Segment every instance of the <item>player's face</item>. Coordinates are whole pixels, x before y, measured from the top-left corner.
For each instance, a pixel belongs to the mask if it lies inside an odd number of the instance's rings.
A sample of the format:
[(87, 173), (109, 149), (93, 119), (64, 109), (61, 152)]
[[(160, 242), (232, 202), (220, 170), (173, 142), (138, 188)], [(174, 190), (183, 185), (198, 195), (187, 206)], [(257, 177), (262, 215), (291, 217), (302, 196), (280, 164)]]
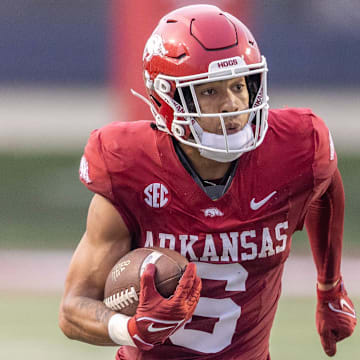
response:
[[(233, 78), (233, 79), (217, 81), (212, 82), (195, 86), (195, 90), (200, 107), (202, 113), (222, 113), (233, 112), (248, 109), (249, 105), (249, 93), (246, 85), (246, 81), (244, 77)], [(249, 113), (245, 114), (241, 114), (233, 117), (224, 117), (226, 129), (228, 135), (238, 132), (246, 125), (249, 117)], [(217, 134), (223, 134), (220, 120), (216, 117), (203, 117), (196, 119), (202, 128), (205, 131)]]

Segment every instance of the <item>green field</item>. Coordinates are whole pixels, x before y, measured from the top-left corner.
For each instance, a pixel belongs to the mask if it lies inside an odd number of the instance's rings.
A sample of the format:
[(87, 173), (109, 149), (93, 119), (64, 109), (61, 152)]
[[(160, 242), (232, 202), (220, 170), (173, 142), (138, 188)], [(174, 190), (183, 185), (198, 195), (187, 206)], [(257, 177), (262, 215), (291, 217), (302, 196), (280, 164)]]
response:
[[(1, 294), (0, 351), (0, 358), (12, 360), (61, 360), (65, 359), (74, 360), (84, 359), (89, 360), (114, 359), (115, 348), (110, 347), (106, 348), (97, 347), (69, 340), (62, 334), (57, 325), (57, 314), (60, 295), (34, 295), (18, 293), (20, 294)], [(271, 340), (271, 352), (273, 360), (320, 360), (329, 358), (323, 353), (314, 324), (314, 313), (315, 303), (313, 298), (293, 298), (285, 297), (280, 302), (278, 313), (276, 317)], [(339, 344), (338, 353), (334, 359), (339, 360), (356, 360), (360, 358), (360, 334), (358, 327), (353, 336)], [(360, 309), (360, 297), (355, 302)]]
[[(315, 315), (316, 299), (307, 297), (299, 298), (283, 297), (279, 303), (279, 308), (275, 320), (270, 343), (270, 347), (272, 360), (324, 360), (329, 358), (323, 351), (321, 345), (320, 340), (315, 327)], [(339, 360), (355, 360), (360, 359), (360, 331), (357, 327), (354, 334), (349, 338), (338, 344), (336, 356), (331, 359)], [(360, 298), (354, 298), (354, 305), (358, 310), (360, 307)]]
[[(74, 248), (83, 233), (88, 204), (92, 195), (78, 180), (78, 168), (81, 151), (76, 154), (48, 155), (0, 154), (1, 175), (0, 180), (0, 197), (2, 214), (0, 218), (0, 248)], [(346, 194), (345, 252), (352, 254), (359, 248), (359, 242), (360, 224), (358, 220), (360, 212), (360, 193), (359, 189), (360, 169), (360, 156), (339, 154), (339, 166), (342, 171)], [(307, 240), (304, 232), (296, 234), (293, 248), (300, 251), (307, 247)]]
[(0, 198), (4, 215), (0, 217), (0, 246), (4, 248), (71, 248), (75, 247), (84, 229), (88, 205), (92, 195), (78, 180), (78, 169), (81, 152), (79, 154), (69, 155), (18, 155), (4, 154), (0, 155), (1, 172), (0, 185)]

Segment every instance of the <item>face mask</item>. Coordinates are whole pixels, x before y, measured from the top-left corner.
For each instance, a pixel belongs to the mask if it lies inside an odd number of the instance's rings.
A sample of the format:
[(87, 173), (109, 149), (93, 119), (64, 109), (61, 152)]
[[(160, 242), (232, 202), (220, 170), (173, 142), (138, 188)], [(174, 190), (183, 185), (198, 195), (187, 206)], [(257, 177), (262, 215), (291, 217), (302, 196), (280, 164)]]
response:
[[(199, 148), (200, 155), (208, 159), (214, 160), (220, 162), (230, 162), (240, 157), (243, 153), (240, 149), (244, 149), (250, 145), (254, 142), (254, 136), (252, 128), (250, 124), (251, 123), (247, 123), (244, 128), (240, 131), (234, 134), (228, 135), (227, 138), (229, 150), (239, 150), (235, 153), (218, 152)], [(222, 150), (226, 149), (225, 136), (211, 133), (204, 131), (196, 122), (194, 125), (201, 141), (201, 145), (217, 149)]]

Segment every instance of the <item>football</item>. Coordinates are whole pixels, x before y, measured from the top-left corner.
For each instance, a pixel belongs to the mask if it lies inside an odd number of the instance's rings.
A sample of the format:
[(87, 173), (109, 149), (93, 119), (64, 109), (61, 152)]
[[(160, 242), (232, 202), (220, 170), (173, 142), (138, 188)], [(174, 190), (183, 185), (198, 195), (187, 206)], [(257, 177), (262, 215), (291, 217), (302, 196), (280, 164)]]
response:
[(156, 265), (155, 283), (157, 290), (163, 297), (168, 298), (174, 293), (179, 280), (184, 272), (188, 263), (187, 259), (177, 252), (173, 250), (161, 248), (138, 248), (128, 253), (118, 260), (108, 275), (105, 285), (104, 294), (104, 302), (107, 307), (122, 314), (130, 316), (134, 315), (139, 302), (140, 286), (140, 278), (145, 269), (146, 265), (151, 263)]

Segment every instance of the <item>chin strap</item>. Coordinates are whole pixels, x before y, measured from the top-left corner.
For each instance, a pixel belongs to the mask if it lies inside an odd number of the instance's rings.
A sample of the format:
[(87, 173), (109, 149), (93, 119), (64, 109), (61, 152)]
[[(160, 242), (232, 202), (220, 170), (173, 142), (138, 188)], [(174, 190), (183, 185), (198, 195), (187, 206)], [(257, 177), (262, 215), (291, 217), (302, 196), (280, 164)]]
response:
[(132, 89), (130, 89), (130, 90), (132, 94), (133, 95), (137, 97), (147, 104), (149, 106), (153, 116), (156, 122), (158, 129), (163, 131), (166, 132), (171, 135), (171, 134), (166, 125), (162, 117), (157, 111), (151, 101), (149, 100), (145, 97), (134, 90)]
[(151, 111), (156, 111), (152, 103), (145, 97), (134, 90), (132, 89), (130, 89), (130, 90), (132, 94), (133, 95), (139, 98), (147, 104), (151, 109)]

